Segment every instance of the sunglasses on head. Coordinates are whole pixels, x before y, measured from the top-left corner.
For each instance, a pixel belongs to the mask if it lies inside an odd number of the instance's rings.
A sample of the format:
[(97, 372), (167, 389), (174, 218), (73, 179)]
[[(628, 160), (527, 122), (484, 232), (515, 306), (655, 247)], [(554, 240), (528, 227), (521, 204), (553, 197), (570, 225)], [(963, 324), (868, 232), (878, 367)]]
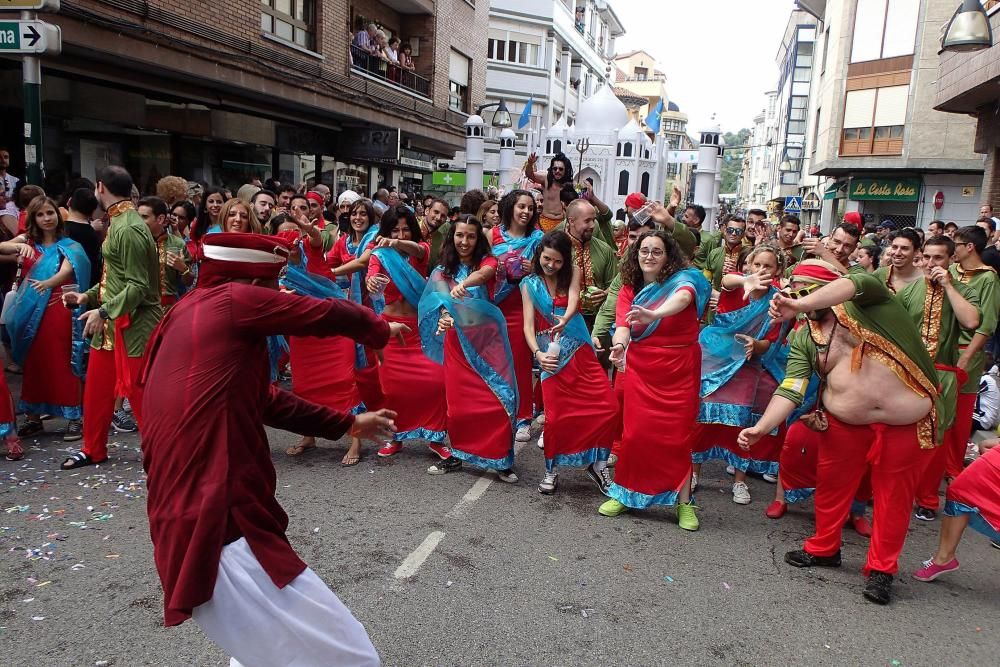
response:
[(729, 234), (739, 236), (745, 234), (745, 229), (739, 228), (727, 227), (725, 231)]
[(786, 297), (792, 299), (798, 299), (806, 296), (820, 287), (818, 284), (809, 284), (781, 293)]

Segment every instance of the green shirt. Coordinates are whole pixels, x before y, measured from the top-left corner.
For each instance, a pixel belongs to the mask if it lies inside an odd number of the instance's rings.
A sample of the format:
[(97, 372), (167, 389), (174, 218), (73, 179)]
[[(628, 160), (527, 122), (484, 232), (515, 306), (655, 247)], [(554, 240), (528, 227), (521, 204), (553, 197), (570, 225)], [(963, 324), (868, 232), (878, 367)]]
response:
[(441, 247), (450, 229), (451, 221), (446, 221), (430, 234), (429, 238), (425, 239), (430, 245), (430, 261), (429, 265), (432, 270), (439, 264)]
[[(953, 263), (949, 269), (954, 283), (964, 285), (977, 296), (980, 313), (980, 326), (974, 331), (962, 329), (958, 338), (958, 346), (964, 347), (969, 345), (974, 335), (978, 333), (988, 338), (992, 336), (996, 329), (1000, 312), (1000, 289), (996, 272), (990, 266), (970, 271), (963, 271), (958, 263)], [(973, 357), (967, 367), (968, 381), (959, 389), (962, 394), (978, 394), (979, 385), (985, 364), (985, 349), (980, 349)]]
[(172, 252), (182, 257), (190, 269), (192, 259), (185, 243), (182, 238), (165, 231), (156, 241), (159, 267), (160, 267), (159, 281), (162, 297), (179, 297), (179, 286), (182, 280), (181, 273), (172, 266), (166, 264), (166, 252)]
[(128, 326), (121, 331), (129, 357), (143, 356), (146, 343), (162, 314), (160, 294), (160, 267), (156, 244), (148, 228), (132, 205), (111, 218), (107, 236), (102, 247), (104, 262), (101, 281), (87, 292), (89, 308), (103, 307), (110, 319), (91, 339), (93, 349), (114, 350), (115, 327), (121, 317), (128, 316)]
[[(937, 392), (938, 376), (933, 363), (909, 314), (883, 283), (869, 273), (846, 275), (855, 284), (856, 293), (853, 299), (833, 308), (838, 323), (849, 331), (859, 341), (865, 358), (871, 353), (887, 356), (897, 364), (892, 369), (906, 385), (918, 393), (931, 398), (934, 403), (930, 414), (918, 423), (918, 438), (922, 448), (931, 448), (940, 442), (945, 429), (941, 414), (941, 398)], [(801, 405), (809, 380), (818, 367), (819, 347), (813, 337), (810, 323), (806, 322), (789, 337), (790, 347), (785, 379), (774, 393)]]
[[(721, 280), (723, 276), (725, 262), (727, 255), (727, 246), (721, 245), (712, 250), (709, 254), (704, 269), (705, 276), (712, 282), (713, 289), (717, 291), (721, 290)], [(734, 265), (744, 247), (743, 245), (738, 245), (735, 250), (728, 253), (732, 258)]]
[(700, 269), (705, 270), (708, 257), (712, 250), (721, 246), (722, 242), (722, 236), (721, 232), (702, 231), (701, 236), (701, 240), (694, 258), (694, 265)]

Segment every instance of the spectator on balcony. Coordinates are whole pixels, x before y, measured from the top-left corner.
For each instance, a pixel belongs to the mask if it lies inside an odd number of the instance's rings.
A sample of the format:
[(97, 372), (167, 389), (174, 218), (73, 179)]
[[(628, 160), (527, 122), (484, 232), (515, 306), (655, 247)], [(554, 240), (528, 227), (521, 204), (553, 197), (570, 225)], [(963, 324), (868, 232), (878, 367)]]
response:
[(412, 48), (411, 44), (407, 43), (402, 45), (399, 55), (399, 66), (403, 69), (411, 72), (415, 70), (415, 64), (412, 55)]
[(359, 31), (354, 37), (352, 45), (352, 57), (355, 65), (362, 69), (369, 70), (377, 69), (378, 60), (381, 56), (380, 52), (380, 48), (377, 41), (378, 29), (375, 23), (369, 23), (364, 29)]
[(382, 51), (383, 56), (388, 62), (387, 67), (388, 73), (388, 77), (392, 82), (400, 83), (399, 52), (400, 40), (395, 36), (389, 39)]

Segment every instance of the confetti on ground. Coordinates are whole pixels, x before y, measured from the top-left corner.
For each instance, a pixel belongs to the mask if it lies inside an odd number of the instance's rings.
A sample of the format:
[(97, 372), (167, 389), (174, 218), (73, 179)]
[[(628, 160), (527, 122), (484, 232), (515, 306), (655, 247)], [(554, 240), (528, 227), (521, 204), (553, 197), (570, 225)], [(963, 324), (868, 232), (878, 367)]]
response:
[(672, 583), (675, 580), (670, 576), (665, 576), (665, 580)]
[(895, 659), (891, 660), (891, 665), (896, 666), (902, 665), (900, 664), (902, 663), (898, 660)]
[(731, 590), (731, 586), (726, 582), (722, 582), (723, 587), (728, 591), (729, 590)]
[(32, 619), (34, 621), (41, 621), (45, 620), (45, 617), (43, 616), (33, 616)]
[(590, 614), (594, 612), (594, 610), (592, 609), (581, 609), (581, 614), (583, 618), (588, 618)]
[(445, 587), (450, 587), (454, 584), (453, 583), (452, 581), (447, 581), (445, 585), (447, 586)]
[(553, 561), (557, 561), (560, 560), (556, 557), (549, 555), (548, 558)]
[(313, 533), (318, 533), (320, 529), (318, 528), (320, 527), (316, 527), (313, 529)]
[(46, 586), (51, 584), (52, 582), (49, 580), (39, 583), (34, 587), (38, 588)]
[(109, 559), (116, 559), (120, 557), (120, 554), (109, 554), (105, 556), (105, 557)]
[(632, 567), (629, 563), (625, 563), (624, 565), (623, 563), (623, 570), (626, 572), (630, 572), (632, 571)]
[(572, 605), (566, 605), (560, 607), (560, 610), (568, 610), (572, 609)]

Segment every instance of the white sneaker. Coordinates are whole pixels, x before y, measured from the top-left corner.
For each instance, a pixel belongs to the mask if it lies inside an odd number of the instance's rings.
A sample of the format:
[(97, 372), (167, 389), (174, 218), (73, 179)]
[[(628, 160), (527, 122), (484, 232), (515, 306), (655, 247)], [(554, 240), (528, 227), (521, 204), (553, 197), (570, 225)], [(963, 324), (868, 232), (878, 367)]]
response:
[(538, 448), (544, 450), (544, 432), (542, 432), (539, 436), (537, 442), (537, 444)]
[(530, 439), (530, 426), (528, 425), (518, 427), (515, 436), (515, 440), (518, 442), (528, 442)]
[(513, 469), (502, 470), (497, 470), (498, 477), (501, 481), (512, 484), (518, 482), (519, 479)]
[(735, 475), (735, 470), (734, 466), (730, 465), (729, 464), (726, 468), (726, 474), (731, 475)]
[(555, 493), (558, 484), (557, 479), (558, 475), (555, 473), (547, 472), (538, 487), (540, 493), (548, 495)]
[(772, 484), (777, 483), (777, 476), (766, 473), (762, 475), (762, 479), (766, 482)]
[(743, 482), (735, 482), (732, 488), (733, 502), (742, 505), (746, 505), (751, 503), (751, 496), (747, 484)]
[(538, 415), (536, 419), (539, 426), (543, 426), (545, 423), (545, 416), (544, 412), (543, 412)]
[(690, 492), (693, 493), (697, 489), (699, 480), (697, 473), (692, 473), (691, 477), (690, 486)]

